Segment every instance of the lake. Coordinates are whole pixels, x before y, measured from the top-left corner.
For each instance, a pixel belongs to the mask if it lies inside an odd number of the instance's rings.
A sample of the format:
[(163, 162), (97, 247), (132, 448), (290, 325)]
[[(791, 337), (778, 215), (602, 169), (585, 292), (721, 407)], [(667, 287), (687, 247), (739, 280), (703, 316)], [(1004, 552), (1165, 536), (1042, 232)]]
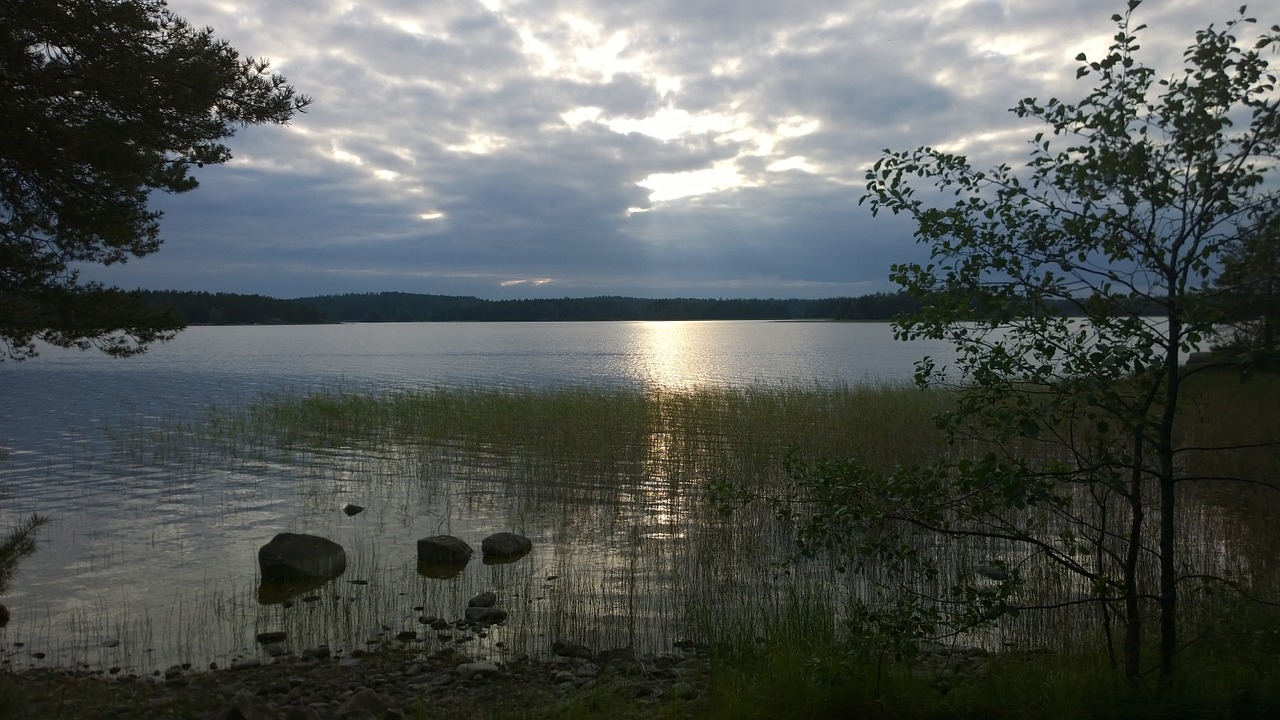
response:
[[(293, 650), (322, 643), (347, 649), (410, 629), (421, 614), (458, 615), (472, 593), (490, 589), (528, 610), (485, 637), (458, 638), (488, 656), (539, 651), (555, 636), (602, 645), (663, 645), (683, 632), (669, 606), (670, 574), (660, 570), (668, 555), (639, 558), (627, 537), (669, 542), (671, 515), (696, 499), (671, 483), (650, 487), (639, 472), (627, 500), (592, 505), (590, 488), (583, 490), (582, 516), (541, 519), (538, 505), (510, 497), (508, 462), (471, 449), (412, 450), (381, 444), (281, 450), (237, 445), (203, 427), (214, 408), (235, 409), (257, 402), (262, 393), (328, 391), (384, 392), (433, 388), (638, 388), (676, 391), (699, 387), (842, 386), (909, 382), (915, 360), (926, 354), (947, 358), (943, 345), (894, 342), (889, 324), (816, 322), (622, 322), (614, 323), (361, 324), (309, 326), (193, 327), (140, 357), (123, 359), (50, 348), (33, 361), (0, 363), (0, 386), (7, 408), (0, 420), (0, 487), (6, 528), (33, 511), (49, 516), (36, 555), (26, 561), (4, 599), (15, 619), (0, 638), (5, 660), (17, 667), (59, 665), (148, 672), (178, 663), (227, 663), (259, 655), (254, 633), (288, 626)], [(347, 574), (301, 599), (266, 599), (257, 592), (256, 549), (281, 531), (314, 532), (343, 543), (350, 555)], [(514, 528), (535, 539), (535, 552), (509, 566), (473, 563), (457, 577), (433, 578), (414, 571), (415, 539), (449, 531), (476, 546), (486, 533)], [(348, 501), (369, 508), (351, 518), (338, 511)]]

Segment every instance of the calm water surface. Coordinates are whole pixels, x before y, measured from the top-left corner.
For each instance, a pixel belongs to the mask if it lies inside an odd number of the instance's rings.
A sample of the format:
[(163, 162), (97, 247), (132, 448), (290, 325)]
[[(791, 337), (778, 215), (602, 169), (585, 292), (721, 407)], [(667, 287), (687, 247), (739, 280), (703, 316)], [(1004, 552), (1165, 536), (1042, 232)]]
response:
[[(117, 360), (94, 354), (49, 349), (32, 362), (0, 364), (0, 391), (7, 407), (0, 419), (0, 527), (36, 510), (53, 520), (5, 598), (16, 619), (0, 638), (7, 663), (114, 666), (143, 672), (181, 662), (225, 662), (254, 655), (253, 633), (286, 625), (295, 645), (348, 645), (415, 626), (419, 613), (457, 616), (472, 593), (497, 588), (506, 602), (544, 611), (514, 614), (508, 627), (477, 644), (494, 653), (534, 650), (556, 634), (602, 644), (662, 644), (681, 631), (657, 607), (666, 585), (660, 562), (638, 573), (633, 541), (630, 559), (601, 551), (600, 537), (646, 534), (663, 537), (662, 523), (676, 501), (638, 479), (630, 505), (584, 511), (573, 532), (562, 518), (530, 517), (529, 504), (508, 498), (497, 469), (481, 458), (437, 457), (432, 482), (422, 481), (426, 459), (383, 449), (331, 448), (321, 456), (273, 456), (190, 446), (165, 431), (200, 421), (211, 407), (248, 403), (264, 390), (338, 388), (379, 391), (442, 386), (528, 388), (568, 386), (675, 388), (792, 384), (833, 386), (909, 381), (913, 362), (923, 355), (947, 356), (944, 347), (894, 342), (888, 324), (777, 322), (671, 322), (667, 323), (395, 324), (191, 328), (141, 357)], [(322, 534), (343, 543), (351, 556), (347, 574), (319, 591), (323, 600), (295, 606), (258, 602), (255, 551), (273, 535), (284, 530)], [(415, 539), (448, 531), (476, 545), (491, 531), (521, 529), (537, 541), (537, 551), (516, 564), (487, 566), (474, 561), (461, 576), (442, 580), (414, 572)], [(347, 501), (369, 506), (367, 512), (348, 518), (337, 510)], [(636, 597), (645, 596), (645, 612), (635, 612)]]

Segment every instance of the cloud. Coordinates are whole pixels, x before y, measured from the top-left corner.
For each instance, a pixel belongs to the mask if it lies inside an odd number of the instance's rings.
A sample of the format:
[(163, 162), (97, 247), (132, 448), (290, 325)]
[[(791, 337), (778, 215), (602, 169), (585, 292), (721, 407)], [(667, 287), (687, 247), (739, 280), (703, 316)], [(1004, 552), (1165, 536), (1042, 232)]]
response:
[[(1108, 19), (1123, 4), (1098, 0), (1052, 4), (983, 0), (885, 1), (661, 0), (631, 4), (596, 0), (486, 0), (251, 3), (234, 0), (171, 0), (170, 9), (198, 25), (209, 25), (245, 55), (265, 56), (316, 104), (287, 128), (245, 128), (230, 142), (236, 160), (200, 171), (201, 188), (181, 196), (155, 198), (166, 243), (158, 254), (91, 274), (125, 286), (253, 292), (282, 296), (384, 290), (508, 297), (607, 294), (710, 296), (822, 296), (887, 290), (890, 263), (925, 257), (902, 220), (876, 219), (858, 205), (866, 169), (884, 148), (904, 149), (927, 144), (969, 154), (977, 163), (1021, 162), (1034, 127), (1006, 112), (1022, 96), (1076, 98), (1088, 89), (1073, 79), (1076, 52), (1099, 53), (1115, 30)], [(1226, 19), (1197, 3), (1150, 3), (1141, 7), (1145, 47), (1169, 73), (1197, 27)]]

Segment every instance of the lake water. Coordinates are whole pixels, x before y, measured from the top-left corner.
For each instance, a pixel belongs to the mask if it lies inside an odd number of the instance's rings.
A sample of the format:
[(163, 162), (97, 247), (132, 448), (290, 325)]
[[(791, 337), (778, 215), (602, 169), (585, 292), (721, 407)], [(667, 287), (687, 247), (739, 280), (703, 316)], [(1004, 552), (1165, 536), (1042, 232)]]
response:
[[(212, 406), (239, 406), (268, 391), (342, 388), (376, 392), (433, 387), (539, 388), (573, 386), (684, 389), (701, 386), (832, 385), (909, 382), (915, 360), (926, 354), (947, 358), (945, 346), (895, 342), (888, 324), (812, 322), (622, 322), (534, 324), (386, 324), (310, 326), (195, 327), (140, 357), (122, 360), (52, 348), (33, 361), (0, 363), (0, 391), (7, 407), (0, 417), (0, 528), (36, 511), (52, 519), (4, 599), (15, 617), (0, 639), (6, 661), (15, 665), (79, 665), (145, 672), (175, 663), (224, 663), (254, 655), (253, 633), (287, 625), (295, 647), (324, 643), (351, 646), (413, 625), (420, 612), (453, 616), (474, 591), (497, 588), (507, 601), (550, 609), (510, 621), (509, 627), (475, 643), (493, 653), (533, 650), (551, 634), (590, 633), (597, 644), (668, 643), (678, 628), (635, 629), (637, 612), (608, 606), (645, 593), (651, 606), (665, 587), (656, 573), (619, 572), (619, 557), (592, 552), (586, 539), (624, 521), (587, 514), (576, 534), (526, 515), (528, 507), (511, 501), (484, 458), (441, 458), (430, 472), (446, 480), (407, 484), (402, 478), (426, 474), (423, 458), (383, 448), (339, 447), (301, 457), (213, 449), (176, 438), (169, 430), (201, 422)], [(343, 543), (352, 559), (348, 572), (302, 606), (265, 601), (256, 594), (256, 550), (276, 533), (285, 530), (321, 534)], [(533, 555), (511, 565), (472, 565), (460, 576), (436, 580), (413, 572), (415, 539), (448, 531), (478, 546), (481, 536), (518, 525), (539, 544)], [(638, 486), (636, 501), (624, 509), (631, 532), (657, 533), (665, 506)], [(348, 500), (370, 508), (351, 518), (337, 511)], [(600, 636), (611, 622), (629, 624), (613, 636)]]

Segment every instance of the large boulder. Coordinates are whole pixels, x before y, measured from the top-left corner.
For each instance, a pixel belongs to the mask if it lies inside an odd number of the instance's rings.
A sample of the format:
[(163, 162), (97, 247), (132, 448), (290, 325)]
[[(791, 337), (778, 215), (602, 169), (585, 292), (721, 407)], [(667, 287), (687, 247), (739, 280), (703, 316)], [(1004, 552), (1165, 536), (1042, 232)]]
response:
[(278, 583), (326, 579), (340, 576), (346, 569), (346, 553), (341, 545), (325, 538), (308, 534), (280, 533), (259, 550), (258, 557), (262, 581), (272, 583)]
[(491, 535), (482, 541), (482, 550), (485, 560), (500, 561), (518, 559), (532, 550), (532, 541), (525, 536), (509, 532), (500, 532)]
[(461, 566), (467, 564), (473, 552), (472, 548), (464, 541), (459, 538), (448, 535), (438, 535), (417, 540), (418, 566)]

